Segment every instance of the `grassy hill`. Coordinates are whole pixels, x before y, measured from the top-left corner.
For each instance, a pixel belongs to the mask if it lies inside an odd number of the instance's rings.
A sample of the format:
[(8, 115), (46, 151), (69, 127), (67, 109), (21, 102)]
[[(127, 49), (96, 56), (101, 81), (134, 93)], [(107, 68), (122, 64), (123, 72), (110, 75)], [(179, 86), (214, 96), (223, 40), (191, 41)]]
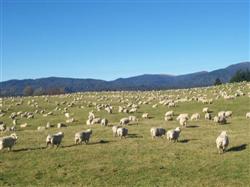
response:
[[(80, 93), (57, 96), (3, 98), (1, 113), (5, 114), (0, 119), (8, 126), (12, 126), (12, 120), (8, 117), (14, 112), (36, 112), (33, 119), (17, 117), (17, 130), (18, 140), (11, 153), (6, 150), (0, 151), (0, 186), (219, 186), (250, 186), (250, 151), (249, 147), (250, 141), (250, 121), (244, 116), (249, 112), (250, 100), (249, 96), (250, 90), (250, 85), (245, 83), (229, 84), (213, 87), (178, 90), (140, 92), (112, 92)], [(182, 129), (179, 142), (175, 143), (168, 142), (165, 138), (157, 138), (153, 140), (150, 135), (150, 127), (162, 127), (168, 130), (181, 125), (174, 119), (181, 113), (186, 113), (190, 115), (197, 112), (201, 114), (201, 119), (197, 121), (188, 121), (188, 127)], [(111, 125), (118, 125), (120, 118), (135, 114), (139, 118), (139, 124), (133, 123), (125, 127), (129, 129), (129, 135), (125, 140), (112, 136)], [(206, 121), (202, 112), (203, 107), (211, 108), (213, 117), (221, 110), (233, 110), (233, 115), (225, 125), (219, 125), (211, 121)], [(220, 156), (216, 148), (215, 140), (222, 130), (227, 130), (230, 139), (229, 150)], [(62, 131), (66, 134), (60, 148), (46, 148), (45, 141), (47, 134)], [(65, 108), (76, 121), (70, 124), (65, 128), (58, 129), (54, 127), (41, 132), (37, 131), (37, 126), (45, 126), (48, 121), (53, 125), (66, 120), (64, 113)], [(74, 133), (89, 128), (93, 129), (93, 135), (88, 145), (74, 145)], [(91, 110), (99, 117), (109, 119), (109, 127), (102, 127), (98, 124), (89, 126), (85, 123)], [(130, 103), (139, 104), (139, 110), (133, 114), (118, 113), (118, 106), (126, 106)], [(95, 105), (99, 104), (111, 104), (113, 108), (113, 114), (109, 114), (103, 109), (98, 112)], [(176, 100), (177, 107), (171, 108), (158, 103), (167, 99)], [(164, 122), (164, 115), (168, 110), (173, 110), (175, 114), (173, 121)], [(223, 94), (235, 96), (238, 89), (246, 95), (224, 100)], [(195, 99), (202, 97), (213, 100), (213, 104), (203, 104)], [(142, 119), (141, 115), (146, 112), (150, 113), (151, 119)], [(54, 115), (43, 116), (40, 111), (45, 109), (45, 113), (52, 111)], [(19, 125), (28, 122), (28, 128), (21, 129)], [(12, 132), (3, 132), (0, 137), (7, 135)], [(158, 104), (156, 108), (152, 108), (153, 104)]]

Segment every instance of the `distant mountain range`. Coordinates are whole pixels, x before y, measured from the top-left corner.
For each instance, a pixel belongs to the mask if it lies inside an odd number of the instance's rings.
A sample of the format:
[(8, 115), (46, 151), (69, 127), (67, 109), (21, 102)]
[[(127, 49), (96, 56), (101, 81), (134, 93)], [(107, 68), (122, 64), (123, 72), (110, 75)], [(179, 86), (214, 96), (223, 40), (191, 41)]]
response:
[(218, 78), (224, 83), (228, 82), (235, 73), (239, 70), (243, 70), (250, 69), (250, 62), (244, 62), (232, 65), (231, 65), (223, 69), (219, 69), (214, 71), (209, 72), (205, 71), (183, 75), (174, 76), (170, 75), (152, 74), (146, 74), (128, 78), (120, 78), (112, 81), (108, 81), (92, 79), (85, 79), (63, 78), (53, 77), (37, 79), (13, 80), (6, 81), (0, 83), (0, 96), (19, 95), (23, 95), (24, 88), (28, 86), (32, 87), (33, 90), (48, 90), (56, 88), (62, 90), (66, 93), (92, 91), (122, 90), (153, 90), (166, 89), (189, 88), (196, 87), (209, 86), (214, 84), (216, 78)]

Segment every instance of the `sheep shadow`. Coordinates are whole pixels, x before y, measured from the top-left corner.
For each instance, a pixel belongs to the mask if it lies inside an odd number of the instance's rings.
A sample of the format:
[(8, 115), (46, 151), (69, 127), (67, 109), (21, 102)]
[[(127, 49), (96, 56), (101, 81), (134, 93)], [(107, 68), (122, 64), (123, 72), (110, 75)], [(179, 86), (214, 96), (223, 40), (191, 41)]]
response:
[(201, 126), (195, 125), (189, 125), (185, 128), (197, 128)]
[(137, 134), (128, 134), (128, 136), (126, 137), (131, 138), (142, 138), (144, 137)]
[(198, 139), (184, 139), (182, 140), (178, 140), (179, 143), (188, 143), (190, 141), (194, 141)]
[(40, 147), (32, 148), (28, 148), (14, 149), (11, 151), (15, 152), (23, 152), (28, 151), (41, 150), (48, 148), (46, 146), (44, 147)]
[(227, 150), (227, 152), (236, 152), (245, 150), (247, 146), (247, 144), (240, 144), (242, 145), (232, 147)]
[(113, 141), (101, 140), (100, 141), (94, 142), (90, 142), (86, 144), (85, 143), (79, 144), (74, 144), (63, 146), (61, 147), (64, 148), (68, 148), (78, 146), (86, 146), (91, 145), (102, 144), (106, 144), (111, 142)]

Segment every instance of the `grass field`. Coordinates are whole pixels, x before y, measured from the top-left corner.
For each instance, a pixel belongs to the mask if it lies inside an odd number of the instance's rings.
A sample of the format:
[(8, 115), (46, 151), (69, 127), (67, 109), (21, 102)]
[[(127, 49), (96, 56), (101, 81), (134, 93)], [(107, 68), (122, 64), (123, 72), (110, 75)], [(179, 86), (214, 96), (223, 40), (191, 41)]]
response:
[[(0, 151), (0, 186), (189, 186), (245, 186), (250, 186), (250, 119), (246, 119), (246, 113), (250, 111), (250, 85), (246, 83), (230, 84), (216, 87), (181, 90), (142, 92), (114, 92), (82, 93), (58, 96), (51, 96), (3, 98), (2, 112), (6, 114), (0, 118), (7, 126), (12, 126), (12, 121), (9, 117), (11, 113), (20, 111), (36, 112), (33, 119), (29, 119), (17, 117), (17, 130), (18, 140), (12, 151), (4, 150)], [(180, 125), (176, 120), (165, 122), (164, 115), (168, 110), (173, 110), (176, 118), (179, 113), (187, 113), (192, 114), (197, 112), (201, 114), (201, 119), (197, 121), (188, 121), (188, 127), (183, 128), (178, 143), (170, 143), (164, 138), (151, 139), (150, 132), (150, 127), (164, 127), (167, 131)], [(125, 140), (112, 136), (111, 126), (119, 124), (120, 118), (135, 114), (139, 119), (139, 123), (126, 126), (129, 130), (129, 135)], [(225, 125), (219, 125), (211, 121), (206, 121), (202, 112), (203, 107), (209, 107), (212, 111), (212, 117), (222, 110), (233, 110), (233, 115)], [(58, 129), (54, 127), (41, 132), (36, 130), (38, 126), (45, 126), (48, 121), (53, 125), (66, 120), (63, 110), (66, 106), (69, 113), (77, 120), (64, 128)], [(66, 134), (60, 148), (46, 148), (45, 141), (47, 134), (62, 131)], [(223, 154), (219, 155), (216, 147), (215, 140), (222, 130), (227, 130), (230, 141), (228, 151)], [(74, 133), (90, 128), (94, 131), (88, 145), (74, 145)], [(109, 127), (97, 125), (86, 126), (86, 121), (91, 110), (99, 117), (109, 119)], [(137, 112), (133, 114), (118, 113), (118, 106), (125, 106), (129, 103), (138, 104), (141, 100), (149, 103), (141, 104)], [(183, 102), (179, 101), (173, 109), (158, 103), (164, 99), (171, 99), (175, 101), (186, 98)], [(113, 108), (113, 114), (108, 114), (105, 110), (97, 111), (95, 104), (111, 104)], [(227, 100), (220, 95), (223, 91), (230, 95), (234, 95), (239, 88), (246, 95)], [(193, 97), (204, 97), (213, 99), (213, 104), (206, 104), (193, 100), (188, 100)], [(40, 113), (41, 109), (47, 112), (53, 111), (53, 115), (45, 117)], [(152, 118), (142, 120), (141, 115), (147, 111)], [(18, 126), (26, 121), (29, 127), (22, 129)], [(2, 132), (1, 137), (9, 134), (12, 132)], [(155, 109), (151, 106), (155, 104), (159, 105)], [(67, 107), (70, 103), (74, 103), (72, 107)], [(53, 110), (57, 107), (62, 110)], [(20, 105), (15, 104), (22, 101)], [(37, 102), (37, 107), (33, 104)]]

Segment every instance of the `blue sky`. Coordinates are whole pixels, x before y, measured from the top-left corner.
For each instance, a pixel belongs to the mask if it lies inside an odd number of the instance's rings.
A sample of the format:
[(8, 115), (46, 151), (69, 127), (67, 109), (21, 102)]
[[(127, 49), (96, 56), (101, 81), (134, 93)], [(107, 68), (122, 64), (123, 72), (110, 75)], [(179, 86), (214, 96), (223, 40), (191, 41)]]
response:
[(18, 0), (1, 0), (1, 80), (48, 77), (52, 76), (82, 78), (95, 78), (107, 80), (111, 80), (121, 77), (127, 77), (146, 73), (155, 74), (182, 74), (205, 70), (209, 71), (243, 61), (249, 61), (249, 2), (245, 0), (205, 0), (201, 1), (195, 0), (180, 1), (166, 0), (108, 1), (95, 0), (91, 1), (83, 0), (62, 1), (56, 0)]

